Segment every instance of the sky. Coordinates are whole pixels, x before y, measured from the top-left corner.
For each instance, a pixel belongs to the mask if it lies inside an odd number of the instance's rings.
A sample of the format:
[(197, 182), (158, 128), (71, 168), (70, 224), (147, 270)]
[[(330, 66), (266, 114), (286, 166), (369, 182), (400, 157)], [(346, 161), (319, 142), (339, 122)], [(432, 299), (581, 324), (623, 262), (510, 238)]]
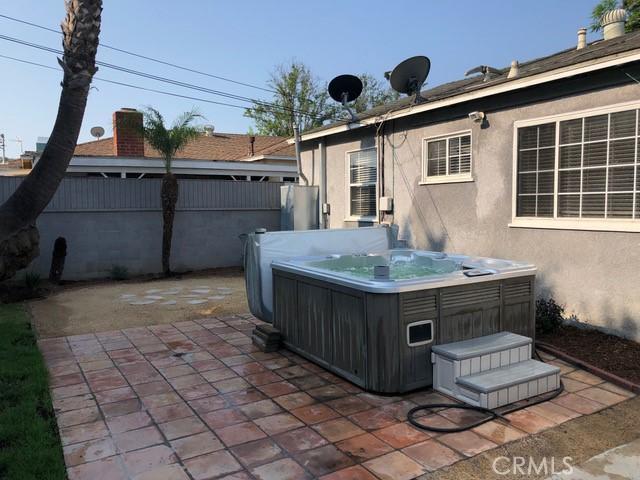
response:
[[(590, 11), (597, 0), (460, 0), (453, 2), (429, 0), (416, 1), (342, 0), (307, 1), (121, 0), (104, 0), (100, 41), (105, 44), (254, 85), (265, 86), (275, 66), (295, 59), (304, 62), (322, 83), (342, 73), (369, 73), (379, 78), (403, 59), (415, 55), (427, 55), (431, 60), (431, 71), (427, 80), (430, 87), (461, 78), (466, 70), (482, 64), (505, 68), (514, 60), (522, 62), (576, 46), (578, 28), (589, 25)], [(0, 132), (6, 135), (7, 157), (14, 158), (20, 155), (20, 144), (14, 139), (22, 139), (24, 150), (33, 150), (38, 136), (48, 136), (55, 120), (60, 90), (61, 73), (0, 58)], [(91, 141), (90, 127), (101, 126), (111, 135), (111, 114), (121, 107), (143, 108), (151, 105), (162, 112), (168, 120), (195, 106), (217, 132), (244, 133), (252, 126), (251, 120), (243, 116), (243, 110), (161, 95), (96, 81), (90, 92), (79, 141)], [(144, 72), (248, 97), (270, 100), (270, 93), (163, 66), (102, 48), (97, 52), (99, 60)], [(0, 0), (0, 13), (56, 29), (64, 16), (64, 0)], [(218, 101), (230, 100), (101, 67), (97, 77)], [(1, 34), (60, 49), (61, 36), (0, 18)], [(0, 54), (57, 67), (55, 55), (0, 39)], [(600, 35), (589, 33), (588, 41), (596, 40)]]

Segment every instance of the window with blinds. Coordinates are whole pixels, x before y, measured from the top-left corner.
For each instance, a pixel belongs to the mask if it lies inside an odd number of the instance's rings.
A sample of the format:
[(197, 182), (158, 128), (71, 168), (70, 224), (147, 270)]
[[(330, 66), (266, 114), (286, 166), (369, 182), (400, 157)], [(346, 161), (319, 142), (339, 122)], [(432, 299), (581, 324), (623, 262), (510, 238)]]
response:
[(361, 218), (376, 217), (376, 195), (377, 173), (377, 153), (375, 148), (372, 148), (348, 153), (348, 196), (349, 212), (351, 217)]
[(471, 179), (471, 133), (464, 133), (430, 139), (425, 139), (423, 159), (423, 182), (436, 181), (444, 179)]
[(639, 111), (634, 109), (560, 120), (556, 122), (518, 128), (517, 189), (516, 215), (522, 217), (550, 217), (570, 219), (640, 219), (640, 166), (638, 156), (640, 138)]

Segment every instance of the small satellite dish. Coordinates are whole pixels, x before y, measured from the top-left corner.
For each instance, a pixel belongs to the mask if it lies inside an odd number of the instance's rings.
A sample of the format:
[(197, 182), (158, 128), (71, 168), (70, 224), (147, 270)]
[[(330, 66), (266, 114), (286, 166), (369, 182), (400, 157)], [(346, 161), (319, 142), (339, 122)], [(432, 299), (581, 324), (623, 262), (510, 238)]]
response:
[(94, 126), (96, 127), (92, 127), (90, 131), (91, 135), (97, 139), (99, 139), (103, 136), (105, 132), (104, 128), (99, 126)]
[(352, 121), (357, 121), (357, 117), (349, 107), (347, 103), (354, 101), (359, 97), (363, 89), (363, 82), (356, 76), (348, 74), (343, 75), (340, 75), (331, 80), (328, 86), (328, 92), (332, 99), (342, 104), (343, 106), (349, 113)]
[(420, 93), (422, 87), (425, 82), (430, 70), (430, 61), (428, 57), (424, 56), (416, 56), (407, 59), (400, 63), (390, 72), (385, 73), (385, 77), (389, 80), (392, 88), (396, 91), (410, 96), (415, 95), (415, 102), (422, 100)]
[(210, 137), (214, 135), (215, 129), (214, 125), (210, 124), (208, 124), (203, 126), (203, 128), (205, 136), (206, 136)]

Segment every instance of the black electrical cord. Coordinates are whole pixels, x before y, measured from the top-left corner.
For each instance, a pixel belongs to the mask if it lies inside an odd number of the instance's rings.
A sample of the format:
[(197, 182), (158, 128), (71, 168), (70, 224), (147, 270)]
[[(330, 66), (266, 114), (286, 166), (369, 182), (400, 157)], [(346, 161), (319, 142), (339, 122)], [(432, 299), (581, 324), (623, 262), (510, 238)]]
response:
[[(556, 390), (537, 397), (532, 401), (522, 403), (515, 406), (504, 409), (489, 409), (478, 406), (466, 404), (455, 404), (439, 403), (418, 405), (407, 412), (407, 420), (414, 426), (420, 429), (440, 433), (455, 433), (468, 430), (498, 418), (503, 420), (508, 423), (509, 419), (505, 417), (505, 415), (551, 400), (561, 394), (564, 390), (564, 386), (561, 379), (560, 384)], [(487, 414), (485, 417), (465, 425), (450, 428), (430, 426), (421, 423), (415, 418), (415, 414), (421, 411), (428, 410), (430, 411), (437, 408), (443, 408), (469, 410)], [(534, 350), (536, 356), (540, 361), (544, 362), (541, 358), (536, 350)]]

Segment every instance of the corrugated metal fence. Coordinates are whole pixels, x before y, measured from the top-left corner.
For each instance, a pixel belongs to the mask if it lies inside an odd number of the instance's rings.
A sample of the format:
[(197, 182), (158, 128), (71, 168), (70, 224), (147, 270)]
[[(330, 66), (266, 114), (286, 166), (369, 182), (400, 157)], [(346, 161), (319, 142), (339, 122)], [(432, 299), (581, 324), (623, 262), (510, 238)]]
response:
[[(53, 244), (57, 236), (67, 239), (68, 248), (64, 279), (77, 279), (107, 277), (114, 265), (126, 267), (132, 275), (160, 272), (162, 225), (160, 193), (161, 179), (137, 179), (69, 177), (63, 180), (52, 201), (37, 222), (41, 237), (41, 254), (28, 269), (48, 276)], [(241, 265), (241, 246), (240, 235), (262, 227), (272, 230), (280, 230), (280, 182), (239, 182), (215, 180), (179, 179), (179, 194), (172, 246), (172, 266), (175, 271), (195, 270)], [(21, 178), (0, 177), (0, 202), (4, 201), (19, 185)]]

